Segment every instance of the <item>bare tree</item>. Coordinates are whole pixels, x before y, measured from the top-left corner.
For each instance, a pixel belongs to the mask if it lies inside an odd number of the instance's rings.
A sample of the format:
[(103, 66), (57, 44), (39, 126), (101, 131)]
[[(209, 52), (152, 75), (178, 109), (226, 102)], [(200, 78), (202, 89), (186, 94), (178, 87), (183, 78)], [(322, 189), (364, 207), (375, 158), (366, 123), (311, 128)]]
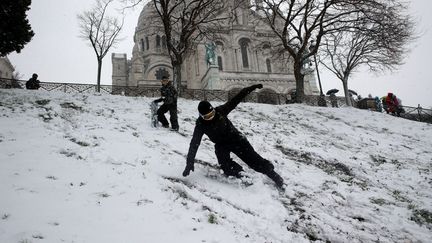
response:
[(23, 77), (23, 76), (19, 71), (18, 72), (14, 66), (15, 70), (12, 74), (11, 83), (11, 88), (17, 88), (21, 89), (22, 88), (18, 81), (22, 79)]
[(217, 0), (179, 0), (175, 1), (169, 0), (152, 0), (160, 18), (165, 32), (167, 46), (173, 68), (174, 76), (174, 83), (179, 91), (180, 91), (182, 77), (181, 72), (181, 67), (185, 57), (194, 45), (210, 35), (220, 26), (221, 22), (230, 19), (232, 16), (230, 11), (240, 2), (239, 0), (233, 2)]
[(80, 37), (85, 40), (89, 40), (93, 49), (95, 52), (98, 64), (97, 79), (97, 92), (100, 92), (100, 84), (102, 65), (102, 60), (108, 52), (110, 48), (114, 46), (119, 40), (119, 34), (123, 26), (123, 18), (121, 21), (114, 17), (107, 16), (108, 6), (115, 0), (96, 0), (95, 6), (91, 9), (77, 16), (79, 21), (81, 33)]
[[(304, 101), (304, 80), (305, 72), (304, 68), (305, 64), (309, 62), (312, 56), (316, 55), (324, 35), (343, 29), (352, 24), (360, 15), (365, 13), (366, 6), (371, 7), (375, 0), (324, 0), (320, 1), (314, 0), (255, 0), (255, 8), (261, 11), (264, 20), (278, 37), (285, 51), (289, 53), (293, 60), (293, 68), (296, 81), (296, 101), (300, 103)], [(314, 41), (314, 46), (310, 46), (312, 40)]]
[[(172, 66), (174, 75), (173, 76), (174, 85), (181, 93), (181, 83), (182, 79), (181, 68), (185, 58), (189, 54), (190, 50), (196, 47), (196, 44), (206, 39), (212, 40), (217, 34), (223, 21), (230, 21), (233, 17), (233, 10), (246, 0), (225, 1), (227, 0), (152, 0), (155, 9), (160, 19), (152, 21), (158, 21), (161, 26), (163, 26), (166, 39), (166, 43)], [(132, 3), (132, 6), (136, 6), (138, 3), (145, 2), (144, 0), (121, 0), (124, 2)]]
[(349, 76), (361, 66), (365, 66), (373, 72), (387, 71), (391, 71), (403, 64), (403, 60), (408, 50), (406, 46), (415, 40), (414, 33), (414, 23), (410, 16), (404, 13), (407, 8), (405, 4), (398, 1), (388, 1), (382, 3), (381, 7), (371, 9), (368, 13), (367, 18), (359, 18), (357, 22), (350, 28), (336, 32), (331, 33), (325, 36), (322, 50), (324, 58), (321, 63), (342, 81), (345, 95), (346, 104), (351, 106), (351, 100), (349, 96), (348, 85)]
[(15, 80), (21, 80), (23, 78), (23, 74), (22, 74), (18, 71), (14, 71), (12, 75), (12, 79)]

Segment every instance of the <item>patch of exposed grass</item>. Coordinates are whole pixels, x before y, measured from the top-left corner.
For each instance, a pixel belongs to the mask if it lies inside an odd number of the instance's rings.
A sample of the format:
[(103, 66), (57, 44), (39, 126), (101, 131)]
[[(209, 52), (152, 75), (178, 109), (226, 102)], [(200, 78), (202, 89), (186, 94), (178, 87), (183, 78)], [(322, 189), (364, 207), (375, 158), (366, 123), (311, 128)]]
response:
[(59, 105), (63, 108), (75, 109), (74, 110), (82, 111), (82, 107), (78, 106), (71, 102), (66, 102)]
[(218, 224), (216, 215), (212, 213), (211, 212), (208, 216), (208, 222), (211, 224)]
[(375, 164), (377, 165), (381, 165), (387, 162), (385, 158), (379, 155), (370, 155), (370, 157)]
[(47, 122), (53, 119), (53, 115), (50, 113), (47, 113), (43, 114), (39, 114), (39, 118), (40, 117), (42, 118), (44, 122)]
[(102, 193), (99, 193), (99, 196), (103, 198), (107, 198), (111, 196), (107, 193), (105, 192)]
[(413, 201), (409, 199), (403, 195), (402, 196), (402, 192), (398, 190), (394, 190), (392, 193), (392, 196), (398, 201), (402, 202), (406, 202), (410, 203)]
[(77, 140), (78, 139), (72, 138), (69, 140), (81, 146), (86, 147), (90, 146), (90, 144), (86, 142)]
[(56, 177), (51, 175), (46, 177), (48, 179), (55, 180), (59, 179)]
[(374, 204), (376, 204), (381, 206), (386, 205), (390, 205), (394, 203), (389, 202), (389, 201), (382, 198), (369, 198), (370, 202)]
[(47, 104), (51, 101), (47, 99), (42, 99), (44, 100), (36, 100), (35, 103), (42, 106), (48, 105)]
[(432, 213), (429, 211), (425, 209), (417, 209), (413, 211), (413, 214), (410, 219), (420, 225), (425, 225), (428, 227), (426, 228), (432, 229)]

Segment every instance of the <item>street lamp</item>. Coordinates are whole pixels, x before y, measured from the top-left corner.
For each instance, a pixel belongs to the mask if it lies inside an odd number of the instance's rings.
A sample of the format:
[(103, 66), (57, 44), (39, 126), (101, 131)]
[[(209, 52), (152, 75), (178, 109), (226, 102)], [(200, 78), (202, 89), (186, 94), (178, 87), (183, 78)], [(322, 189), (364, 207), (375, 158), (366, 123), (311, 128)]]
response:
[[(318, 106), (326, 107), (327, 106), (326, 101), (324, 97), (325, 97), (323, 93), (322, 88), (318, 66), (316, 58), (316, 53), (314, 53), (314, 57), (315, 69), (316, 69), (319, 86), (320, 91), (320, 95), (318, 98)], [(309, 51), (312, 52), (315, 47), (314, 41), (312, 40), (309, 47)]]

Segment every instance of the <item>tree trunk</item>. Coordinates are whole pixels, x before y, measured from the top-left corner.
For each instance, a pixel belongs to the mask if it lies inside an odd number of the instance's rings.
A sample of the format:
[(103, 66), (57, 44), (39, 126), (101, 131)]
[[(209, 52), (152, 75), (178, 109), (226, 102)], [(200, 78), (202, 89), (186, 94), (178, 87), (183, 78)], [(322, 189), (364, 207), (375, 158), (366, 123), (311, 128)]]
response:
[(305, 94), (304, 93), (304, 74), (302, 74), (302, 65), (297, 62), (294, 65), (294, 74), (296, 81), (296, 103), (303, 103)]
[(181, 69), (181, 63), (177, 63), (173, 64), (173, 83), (174, 87), (178, 90), (177, 91), (179, 98), (181, 94), (181, 76), (182, 78)]
[(98, 64), (97, 79), (97, 84), (96, 91), (99, 92), (100, 92), (100, 83), (101, 75), (102, 63), (102, 59), (98, 59)]
[(344, 77), (342, 81), (344, 90), (346, 104), (349, 106), (352, 106), (351, 97), (350, 99), (350, 94), (349, 92), (347, 82), (348, 84), (348, 77)]

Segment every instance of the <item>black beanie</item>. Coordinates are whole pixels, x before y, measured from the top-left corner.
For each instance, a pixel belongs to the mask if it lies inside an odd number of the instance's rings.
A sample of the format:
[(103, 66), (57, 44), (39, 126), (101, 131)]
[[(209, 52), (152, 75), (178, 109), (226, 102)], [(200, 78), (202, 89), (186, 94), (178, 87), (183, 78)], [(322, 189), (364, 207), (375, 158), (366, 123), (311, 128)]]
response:
[(213, 109), (212, 105), (207, 101), (201, 101), (198, 106), (198, 110), (201, 115), (205, 115), (211, 112)]

